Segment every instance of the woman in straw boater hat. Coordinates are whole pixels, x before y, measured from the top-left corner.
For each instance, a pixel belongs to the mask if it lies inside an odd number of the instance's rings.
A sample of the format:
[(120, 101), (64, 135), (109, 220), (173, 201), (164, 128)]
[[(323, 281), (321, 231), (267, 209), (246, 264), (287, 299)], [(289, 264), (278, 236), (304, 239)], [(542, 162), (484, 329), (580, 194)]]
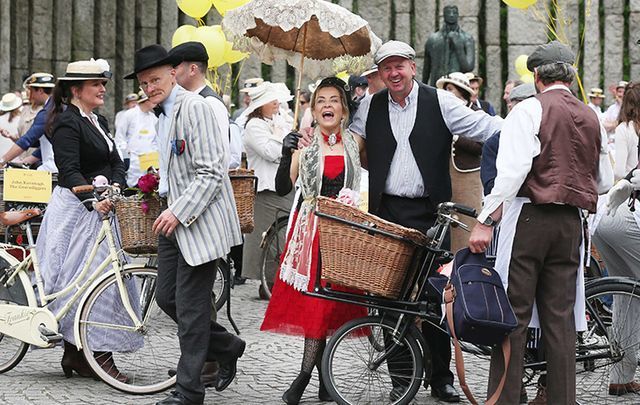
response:
[(19, 120), (22, 104), (22, 99), (12, 92), (12, 93), (5, 93), (0, 101), (0, 111), (3, 113), (0, 116), (0, 134), (3, 134), (0, 138), (0, 156), (5, 154), (6, 151), (12, 146), (14, 141), (18, 138), (18, 128)]
[[(280, 159), (283, 139), (287, 133), (275, 120), (279, 112), (280, 104), (293, 99), (288, 90), (269, 82), (264, 82), (255, 87), (249, 89), (250, 103), (242, 114), (246, 119), (243, 141), (246, 152), (248, 168), (254, 170), (258, 180), (258, 186), (255, 204), (255, 230), (250, 234), (245, 235), (245, 239), (243, 251), (243, 276), (254, 279), (260, 279), (261, 253), (260, 245), (263, 232), (267, 231), (276, 216), (278, 210), (289, 212), (293, 203), (293, 192), (283, 196), (276, 195), (275, 182), (275, 177)], [(264, 293), (260, 288), (259, 295), (264, 298)]]
[[(452, 154), (450, 162), (450, 172), (452, 188), (452, 201), (477, 209), (481, 209), (482, 194), (482, 184), (480, 176), (480, 165), (483, 143), (469, 140), (459, 134), (453, 134)], [(436, 82), (436, 86), (452, 93), (470, 108), (476, 110), (481, 108), (470, 100), (474, 92), (470, 85), (468, 76), (464, 73), (454, 72), (442, 77)], [(451, 250), (456, 251), (468, 245), (469, 232), (455, 226), (451, 231)], [(475, 219), (466, 217), (459, 219), (468, 225), (473, 226)]]
[[(114, 205), (107, 199), (98, 202), (81, 204), (84, 200), (92, 198), (93, 193), (75, 194), (71, 192), (72, 187), (92, 184), (93, 180), (100, 177), (114, 184), (124, 184), (124, 166), (119, 156), (104, 116), (95, 114), (93, 110), (103, 105), (106, 87), (111, 74), (106, 60), (69, 62), (65, 75), (59, 78), (52, 97), (54, 104), (48, 119), (45, 131), (53, 146), (56, 163), (59, 171), (58, 184), (54, 189), (44, 217), (36, 243), (46, 294), (59, 291), (68, 285), (81, 271), (90, 253), (101, 226), (102, 215), (107, 214)], [(141, 347), (143, 341), (123, 331), (108, 330), (100, 335), (91, 335), (89, 343), (97, 361), (107, 373), (124, 383), (129, 379), (118, 371), (111, 355), (111, 351), (133, 351)], [(64, 353), (61, 364), (66, 377), (71, 377), (74, 371), (80, 376), (91, 377), (92, 373), (82, 354), (76, 349), (73, 328), (76, 307), (60, 320), (60, 331), (64, 337)], [(117, 291), (113, 291), (114, 300), (101, 302), (102, 311), (96, 322), (111, 322), (119, 316), (126, 316), (113, 307)], [(49, 304), (48, 308), (55, 313), (67, 303), (69, 297), (60, 297)], [(101, 244), (93, 263), (99, 263), (108, 255), (108, 245)]]
[[(281, 157), (276, 177), (276, 190), (279, 195), (289, 194), (296, 182), (300, 185), (301, 195), (297, 202), (284, 252), (261, 330), (304, 337), (304, 347), (300, 372), (282, 396), (283, 401), (290, 405), (298, 404), (310, 380), (312, 371), (317, 367), (320, 376), (321, 360), (327, 337), (349, 320), (366, 316), (366, 311), (364, 307), (305, 296), (302, 291), (312, 291), (320, 262), (318, 233), (314, 211), (318, 195), (335, 199), (345, 187), (359, 195), (360, 177), (360, 153), (364, 147), (363, 140), (346, 129), (349, 118), (347, 84), (334, 76), (321, 81), (312, 95), (310, 108), (317, 123), (314, 129), (311, 144), (303, 149), (298, 149), (299, 134), (291, 133), (285, 137), (281, 150)], [(316, 396), (322, 401), (332, 401), (320, 377), (320, 387)]]

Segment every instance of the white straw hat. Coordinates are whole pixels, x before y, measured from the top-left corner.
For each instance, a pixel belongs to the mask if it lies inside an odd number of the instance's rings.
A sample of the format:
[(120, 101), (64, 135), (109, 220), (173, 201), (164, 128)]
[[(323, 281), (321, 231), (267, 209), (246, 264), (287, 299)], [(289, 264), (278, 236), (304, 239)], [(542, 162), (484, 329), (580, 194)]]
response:
[(15, 93), (11, 92), (12, 93), (7, 93), (3, 95), (0, 101), (0, 111), (6, 112), (14, 110), (22, 106), (23, 102), (21, 98), (16, 95)]
[(94, 60), (93, 58), (88, 60), (72, 62), (67, 65), (65, 75), (58, 77), (58, 81), (71, 80), (83, 80), (106, 79), (110, 79), (112, 76), (108, 62), (103, 59)]
[(251, 102), (243, 112), (242, 115), (247, 116), (257, 109), (273, 101), (278, 101), (281, 103), (287, 102), (293, 99), (293, 97), (284, 83), (273, 83), (266, 81), (261, 84), (249, 90), (248, 94), (251, 98)]
[(459, 72), (453, 72), (438, 79), (436, 83), (436, 88), (443, 89), (448, 82), (466, 91), (471, 95), (473, 95), (476, 93), (471, 89), (468, 76), (466, 74)]

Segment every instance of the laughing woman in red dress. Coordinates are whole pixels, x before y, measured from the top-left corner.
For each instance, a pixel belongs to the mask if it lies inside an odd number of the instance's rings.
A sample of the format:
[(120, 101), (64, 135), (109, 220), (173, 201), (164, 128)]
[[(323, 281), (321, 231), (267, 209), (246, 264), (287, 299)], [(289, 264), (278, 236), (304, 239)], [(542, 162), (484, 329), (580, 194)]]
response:
[[(344, 187), (358, 192), (360, 181), (360, 153), (364, 146), (361, 138), (353, 135), (346, 130), (348, 115), (346, 84), (341, 80), (333, 77), (322, 80), (312, 95), (311, 106), (313, 117), (317, 122), (311, 144), (305, 148), (297, 150), (299, 134), (291, 133), (284, 138), (283, 152), (276, 178), (276, 191), (282, 195), (288, 193), (297, 180), (300, 184), (301, 194), (288, 237), (280, 268), (261, 330), (303, 336), (305, 340), (301, 371), (281, 399), (289, 405), (298, 403), (310, 379), (314, 367), (319, 368), (327, 337), (348, 320), (366, 316), (366, 309), (359, 306), (310, 297), (300, 293), (312, 289), (320, 262), (318, 236), (314, 209), (318, 195), (335, 198)], [(320, 378), (319, 400), (332, 401)]]

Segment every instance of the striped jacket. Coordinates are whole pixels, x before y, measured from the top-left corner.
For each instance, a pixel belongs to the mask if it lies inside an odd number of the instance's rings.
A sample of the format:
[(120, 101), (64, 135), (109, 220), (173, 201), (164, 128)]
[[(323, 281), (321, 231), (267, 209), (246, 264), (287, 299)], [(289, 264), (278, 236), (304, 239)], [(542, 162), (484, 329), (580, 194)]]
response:
[[(186, 262), (192, 267), (214, 260), (227, 254), (231, 247), (242, 243), (242, 237), (231, 184), (227, 171), (229, 156), (228, 146), (218, 128), (211, 108), (202, 97), (180, 88), (173, 107), (169, 137), (170, 146), (165, 148), (164, 162), (168, 162), (168, 207), (180, 222), (175, 232), (179, 248)], [(180, 143), (184, 145), (184, 151), (180, 154), (175, 154), (171, 145), (179, 147)]]

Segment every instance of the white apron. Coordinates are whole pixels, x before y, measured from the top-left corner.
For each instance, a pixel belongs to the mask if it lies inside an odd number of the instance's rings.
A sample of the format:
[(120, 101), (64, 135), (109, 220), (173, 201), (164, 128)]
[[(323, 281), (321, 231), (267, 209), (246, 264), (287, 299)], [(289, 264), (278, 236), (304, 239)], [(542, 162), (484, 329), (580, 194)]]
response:
[[(530, 202), (529, 198), (517, 197), (514, 200), (506, 209), (501, 220), (498, 245), (499, 246), (496, 258), (495, 269), (499, 273), (506, 291), (508, 286), (509, 266), (511, 259), (514, 236), (515, 236), (517, 222), (523, 205)], [(583, 240), (580, 247), (580, 264), (577, 270), (576, 287), (576, 296), (574, 312), (576, 331), (583, 331), (587, 329), (586, 319), (584, 277), (584, 245), (585, 241)], [(534, 328), (540, 328), (537, 308), (535, 300), (531, 319), (529, 327)], [(577, 208), (575, 213), (579, 215)]]
[(128, 144), (130, 164), (127, 174), (127, 183), (129, 187), (136, 187), (139, 178), (146, 173), (146, 168), (142, 169), (140, 166), (140, 156), (147, 153), (160, 151), (157, 144), (156, 133), (154, 127), (149, 128), (147, 125), (136, 125), (135, 132), (129, 137)]

